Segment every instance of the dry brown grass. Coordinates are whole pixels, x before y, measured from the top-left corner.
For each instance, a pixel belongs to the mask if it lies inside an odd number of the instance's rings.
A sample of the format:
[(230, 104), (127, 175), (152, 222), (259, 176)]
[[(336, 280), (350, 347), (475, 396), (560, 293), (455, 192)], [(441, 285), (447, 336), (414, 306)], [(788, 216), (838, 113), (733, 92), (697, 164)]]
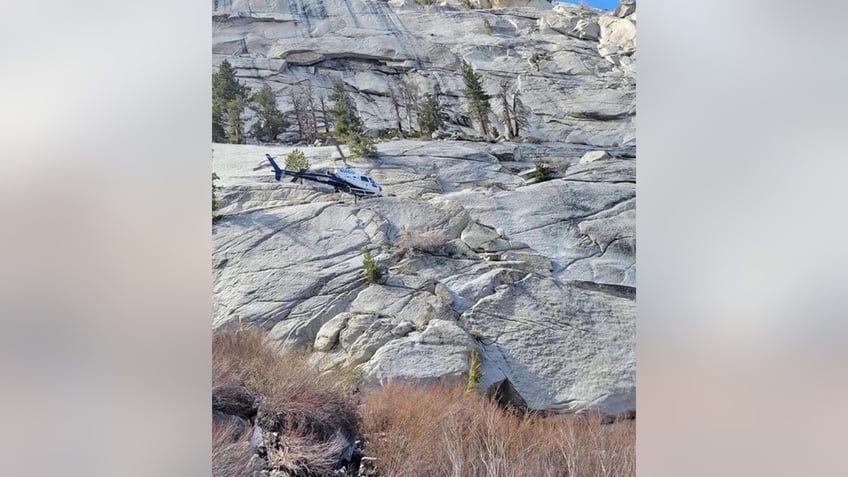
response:
[(212, 477), (226, 477), (250, 475), (248, 467), (252, 453), (249, 444), (249, 432), (238, 433), (235, 425), (229, 423), (219, 426), (213, 424), (212, 435)]
[(521, 415), (504, 411), (485, 398), (476, 394), (467, 395), (462, 388), (440, 386), (424, 388), (401, 384), (395, 384), (367, 392), (363, 397), (362, 430), (367, 437), (366, 454), (376, 457), (376, 468), (382, 477), (408, 475), (480, 476), (622, 476), (635, 475), (635, 421), (624, 421), (605, 426), (598, 415), (542, 418), (534, 415)]
[(255, 402), (255, 422), (264, 430), (268, 461), (273, 467), (303, 474), (322, 475), (331, 472), (347, 439), (351, 444), (357, 435), (357, 420), (355, 403), (337, 376), (321, 376), (306, 364), (304, 356), (278, 353), (268, 341), (261, 330), (249, 328), (216, 332), (213, 338), (212, 356), (213, 372), (213, 405), (222, 411), (244, 416), (251, 415), (251, 405)]

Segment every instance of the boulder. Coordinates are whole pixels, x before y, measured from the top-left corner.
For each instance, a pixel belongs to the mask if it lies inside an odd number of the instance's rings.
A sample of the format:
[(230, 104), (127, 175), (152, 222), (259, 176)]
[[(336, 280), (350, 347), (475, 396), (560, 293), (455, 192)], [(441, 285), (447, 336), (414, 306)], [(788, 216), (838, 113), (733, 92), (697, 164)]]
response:
[(597, 409), (605, 414), (616, 415), (635, 409), (635, 302), (631, 299), (606, 295), (602, 292), (561, 283), (551, 278), (531, 276), (509, 287), (501, 287), (464, 313), (461, 320), (464, 326), (477, 330), (483, 343), (483, 380), (480, 387), (487, 390), (507, 378), (529, 408), (573, 411), (588, 407)]
[(398, 381), (425, 384), (463, 382), (467, 379), (469, 353), (475, 346), (473, 339), (453, 321), (431, 320), (424, 332), (412, 334), (406, 338), (395, 340), (380, 348), (371, 360), (362, 366), (363, 378), (366, 385), (385, 384)]
[(342, 313), (330, 320), (321, 327), (317, 333), (313, 347), (314, 350), (319, 351), (328, 351), (335, 346), (338, 341), (339, 335), (342, 329), (344, 329), (350, 316), (350, 313)]
[(601, 160), (611, 159), (611, 156), (605, 151), (588, 151), (582, 156), (580, 160), (580, 164), (586, 164)]

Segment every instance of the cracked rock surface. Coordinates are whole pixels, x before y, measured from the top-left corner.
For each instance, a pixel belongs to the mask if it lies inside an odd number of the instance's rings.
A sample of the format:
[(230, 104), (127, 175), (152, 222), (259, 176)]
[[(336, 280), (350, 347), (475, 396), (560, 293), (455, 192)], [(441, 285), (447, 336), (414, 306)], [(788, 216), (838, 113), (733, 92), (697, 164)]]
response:
[[(471, 349), (483, 352), (483, 390), (507, 379), (530, 408), (567, 411), (595, 408), (611, 415), (635, 410), (635, 161), (626, 150), (610, 150), (612, 158), (579, 164), (587, 147), (562, 143), (541, 144), (402, 140), (379, 143), (377, 159), (351, 161), (352, 166), (371, 175), (384, 186), (384, 197), (355, 200), (324, 186), (275, 181), (263, 153), (285, 155), (292, 147), (215, 144), (212, 167), (220, 177), (221, 218), (213, 224), (214, 327), (250, 323), (266, 328), (280, 348), (310, 350), (314, 364), (321, 369), (355, 368), (367, 386), (398, 380), (428, 383), (466, 380)], [(517, 175), (542, 154), (557, 172), (551, 181), (535, 184)], [(301, 147), (315, 169), (334, 167), (335, 147)], [(385, 276), (380, 284), (366, 283), (361, 252), (368, 247)]]
[[(485, 89), (494, 95), (504, 79), (508, 81), (526, 107), (528, 125), (522, 136), (610, 147), (635, 145), (636, 83), (636, 13), (624, 10), (617, 17), (613, 12), (542, 0), (470, 0), (478, 9), (466, 10), (459, 0), (438, 0), (426, 7), (409, 0), (302, 0), (280, 1), (252, 0), (222, 0), (213, 2), (213, 71), (227, 58), (245, 85), (255, 89), (268, 84), (278, 97), (278, 106), (293, 119), (291, 93), (296, 86), (311, 82), (315, 97), (328, 96), (334, 81), (343, 80), (367, 126), (377, 131), (396, 127), (397, 121), (390, 95), (400, 93), (401, 80), (420, 93), (435, 93), (449, 114), (447, 130), (459, 133), (476, 134), (462, 100), (464, 86), (460, 72), (461, 60), (468, 61), (482, 76)], [(498, 102), (493, 100), (494, 112), (489, 119), (502, 135), (505, 131)]]
[[(281, 349), (309, 350), (312, 363), (320, 369), (351, 369), (367, 387), (400, 380), (424, 383), (467, 381), (471, 350), (483, 354), (481, 392), (508, 388), (511, 399), (533, 409), (563, 411), (595, 409), (611, 415), (635, 411), (636, 184), (635, 133), (635, 4), (609, 12), (540, 0), (471, 0), (483, 10), (465, 10), (450, 0), (426, 8), (407, 0), (298, 0), (289, 2), (224, 0), (213, 3), (213, 69), (225, 58), (233, 64), (241, 81), (250, 87), (271, 86), (281, 110), (293, 120), (290, 94), (294, 86), (311, 80), (315, 94), (327, 96), (334, 80), (344, 80), (369, 131), (397, 127), (389, 93), (403, 80), (424, 92), (437, 91), (449, 119), (446, 132), (475, 135), (462, 95), (459, 60), (466, 59), (482, 74), (487, 91), (495, 93), (502, 78), (512, 81), (529, 113), (522, 136), (533, 141), (491, 143), (453, 140), (395, 140), (377, 142), (378, 158), (350, 161), (351, 166), (382, 184), (383, 196), (358, 201), (321, 184), (276, 182), (264, 154), (284, 157), (295, 147), (213, 144), (213, 170), (219, 177), (220, 216), (213, 224), (213, 328), (250, 324), (263, 328)], [(336, 146), (299, 146), (315, 170), (341, 166)], [(384, 274), (380, 284), (367, 284), (363, 270), (363, 250), (368, 248)], [(530, 176), (537, 158), (549, 163), (553, 179), (539, 184)], [(494, 113), (489, 120), (503, 133), (503, 125)], [(484, 33), (484, 19), (492, 26), (491, 34)]]

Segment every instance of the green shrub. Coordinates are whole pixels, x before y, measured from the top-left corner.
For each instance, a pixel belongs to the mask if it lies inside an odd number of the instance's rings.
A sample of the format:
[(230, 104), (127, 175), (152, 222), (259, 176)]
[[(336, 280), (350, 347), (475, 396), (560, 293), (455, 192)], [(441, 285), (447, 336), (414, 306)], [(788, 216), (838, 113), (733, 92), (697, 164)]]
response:
[(367, 282), (371, 284), (377, 284), (382, 277), (382, 273), (380, 271), (369, 250), (365, 249), (363, 252), (363, 261), (365, 272), (365, 277)]
[(377, 151), (374, 140), (371, 136), (358, 135), (353, 137), (350, 143), (350, 152), (353, 157), (372, 158), (377, 156)]
[(470, 10), (476, 9), (476, 6), (470, 1), (472, 0), (461, 0), (461, 4), (465, 9)]
[(468, 376), (468, 380), (466, 388), (466, 393), (471, 393), (476, 391), (479, 387), (484, 373), (482, 371), (482, 354), (477, 350), (475, 349), (470, 352), (470, 359)]
[(218, 175), (213, 172), (212, 175), (212, 212), (216, 211), (220, 206), (220, 201), (217, 197), (216, 191), (221, 187), (214, 182), (220, 179)]
[(540, 159), (535, 159), (535, 169), (532, 176), (538, 182), (543, 182), (552, 179), (550, 168), (548, 164)]
[(489, 19), (484, 19), (484, 23), (483, 24), (485, 32), (490, 35), (493, 33), (493, 28), (491, 24), (488, 20)]
[(293, 170), (297, 171), (299, 170), (308, 169), (309, 165), (308, 161), (305, 156), (303, 152), (298, 149), (296, 149), (288, 154), (286, 158), (285, 167), (288, 170)]
[(533, 53), (529, 59), (529, 61), (537, 70), (540, 70), (540, 64), (545, 61), (549, 60), (549, 56), (547, 52), (543, 53)]

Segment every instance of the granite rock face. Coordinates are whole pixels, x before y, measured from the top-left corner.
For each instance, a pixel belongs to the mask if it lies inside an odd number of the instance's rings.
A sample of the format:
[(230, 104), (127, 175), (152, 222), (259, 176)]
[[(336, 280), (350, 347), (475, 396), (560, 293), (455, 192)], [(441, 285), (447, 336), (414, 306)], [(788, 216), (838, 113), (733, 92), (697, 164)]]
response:
[[(459, 65), (465, 59), (482, 75), (487, 91), (495, 95), (505, 82), (511, 99), (516, 92), (529, 123), (520, 135), (552, 141), (567, 141), (609, 147), (635, 145), (635, 13), (623, 18), (602, 10), (568, 4), (551, 4), (544, 0), (475, 0), (481, 9), (465, 10), (458, 1), (438, 2), (426, 7), (409, 0), (393, 1), (362, 0), (218, 1), (213, 4), (213, 69), (225, 58), (235, 67), (241, 80), (250, 87), (270, 86), (278, 96), (279, 107), (292, 115), (291, 91), (310, 83), (315, 98), (328, 95), (334, 81), (344, 81), (368, 127), (377, 132), (397, 127), (398, 119), (391, 98), (401, 96), (402, 90), (436, 94), (449, 115), (448, 131), (477, 135), (462, 96), (463, 86)], [(500, 104), (494, 99), (490, 121), (502, 135), (506, 133)], [(401, 126), (415, 125), (415, 115), (400, 107)]]
[[(378, 132), (398, 126), (390, 95), (404, 81), (423, 93), (437, 91), (450, 119), (446, 135), (476, 135), (463, 101), (459, 62), (464, 58), (482, 73), (489, 92), (495, 93), (502, 79), (509, 78), (529, 112), (525, 140), (493, 143), (455, 140), (382, 140), (375, 159), (350, 161), (350, 165), (383, 185), (383, 196), (355, 201), (327, 186), (275, 181), (264, 153), (283, 157), (293, 146), (213, 144), (213, 170), (219, 177), (220, 218), (213, 223), (213, 328), (249, 324), (265, 328), (281, 349), (311, 350), (311, 362), (320, 369), (354, 369), (366, 386), (400, 380), (424, 383), (466, 381), (472, 349), (483, 354), (482, 392), (509, 389), (510, 399), (529, 408), (562, 411), (597, 409), (612, 415), (635, 410), (635, 40), (626, 21), (635, 25), (635, 13), (613, 14), (589, 8), (531, 0), (481, 0), (484, 10), (465, 10), (449, 1), (425, 7), (410, 1), (300, 0), (292, 2), (216, 1), (213, 46), (215, 66), (226, 57), (249, 86), (271, 85), (284, 112), (291, 112), (291, 89), (309, 79), (315, 93), (326, 96), (334, 80), (345, 81), (369, 130)], [(315, 170), (341, 166), (335, 146), (299, 146)], [(378, 285), (365, 282), (362, 250), (369, 249), (385, 277)], [(552, 180), (537, 183), (526, 175), (538, 158), (550, 164)], [(484, 18), (493, 27), (490, 35), (483, 30)], [(493, 114), (492, 125), (504, 124)]]

